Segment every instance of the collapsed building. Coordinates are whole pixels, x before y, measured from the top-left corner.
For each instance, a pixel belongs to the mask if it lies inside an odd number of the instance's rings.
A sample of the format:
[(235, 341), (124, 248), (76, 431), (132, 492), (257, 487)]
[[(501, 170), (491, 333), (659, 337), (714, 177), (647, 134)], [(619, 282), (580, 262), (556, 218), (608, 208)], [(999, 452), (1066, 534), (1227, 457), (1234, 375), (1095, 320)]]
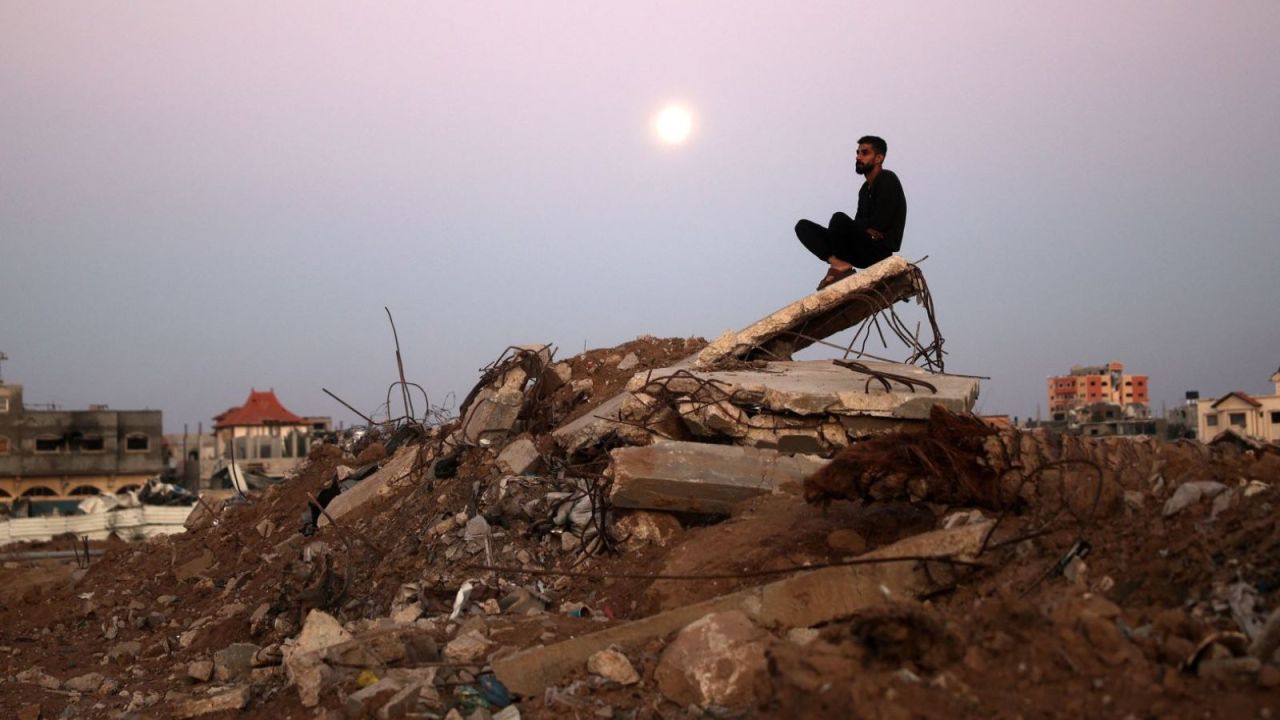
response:
[[(15, 641), (7, 644), (0, 703), (45, 716), (294, 716), (387, 718), (698, 717), (1097, 715), (1258, 714), (1280, 685), (1275, 478), (1280, 462), (1275, 446), (1164, 444), (1149, 438), (1088, 438), (989, 426), (971, 414), (982, 378), (948, 373), (928, 288), (919, 267), (893, 257), (713, 341), (647, 338), (559, 361), (550, 345), (512, 346), (492, 363), (447, 423), (415, 420), (405, 387), (404, 416), (350, 446), (317, 445), (293, 477), (230, 502), (197, 504), (183, 534), (109, 551), (59, 586), (14, 591), (6, 600)], [(840, 360), (797, 360), (795, 353), (854, 327)], [(872, 333), (905, 343), (907, 363), (872, 358), (865, 348)], [(924, 310), (930, 333), (910, 329), (894, 308), (912, 300)]]

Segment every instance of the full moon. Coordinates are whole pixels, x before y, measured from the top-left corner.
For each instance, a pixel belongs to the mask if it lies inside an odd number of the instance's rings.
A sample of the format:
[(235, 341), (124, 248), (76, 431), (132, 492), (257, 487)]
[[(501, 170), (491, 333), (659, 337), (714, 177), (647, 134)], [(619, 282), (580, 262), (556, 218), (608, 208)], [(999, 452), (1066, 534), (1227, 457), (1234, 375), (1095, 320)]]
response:
[(670, 105), (659, 112), (655, 120), (655, 126), (659, 137), (665, 142), (672, 144), (678, 144), (684, 142), (689, 135), (692, 128), (692, 117), (689, 111), (683, 107), (676, 105)]

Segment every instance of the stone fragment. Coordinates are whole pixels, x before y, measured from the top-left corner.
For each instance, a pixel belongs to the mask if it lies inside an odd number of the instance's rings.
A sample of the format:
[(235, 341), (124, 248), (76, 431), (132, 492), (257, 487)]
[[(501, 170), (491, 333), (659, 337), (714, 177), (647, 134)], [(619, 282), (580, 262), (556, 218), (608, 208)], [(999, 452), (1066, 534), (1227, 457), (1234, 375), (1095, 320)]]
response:
[(198, 682), (208, 682), (213, 675), (214, 665), (213, 661), (205, 659), (191, 662), (188, 666), (187, 673), (189, 677)]
[(1163, 517), (1172, 517), (1190, 505), (1200, 502), (1204, 498), (1211, 498), (1228, 489), (1224, 484), (1212, 481), (1192, 481), (1180, 485), (1166, 502), (1162, 511)]
[(589, 672), (625, 686), (639, 682), (639, 676), (628, 658), (616, 649), (610, 648), (595, 653), (588, 659), (587, 668)]
[(848, 529), (838, 529), (830, 532), (826, 538), (827, 545), (833, 550), (844, 555), (858, 555), (866, 551), (867, 545), (865, 538), (855, 531)]
[(826, 464), (822, 458), (806, 456), (789, 456), (773, 451), (754, 448), (674, 441), (656, 443), (646, 447), (623, 447), (611, 452), (614, 479), (610, 500), (617, 507), (723, 514), (728, 514), (736, 503), (755, 496), (781, 491), (784, 487), (793, 486), (798, 491), (804, 479)]
[(469, 630), (451, 641), (445, 646), (444, 655), (450, 661), (461, 663), (472, 663), (482, 660), (488, 652), (492, 644), (484, 635), (477, 630)]
[(404, 624), (412, 623), (424, 614), (424, 609), (421, 603), (421, 585), (417, 583), (406, 583), (401, 585), (392, 601), (390, 609), (390, 617), (394, 622)]
[(330, 646), (349, 641), (354, 637), (332, 616), (318, 609), (313, 609), (307, 615), (301, 632), (295, 644), (291, 649), (295, 652), (309, 652), (322, 650)]
[(247, 706), (251, 698), (251, 689), (245, 685), (225, 692), (202, 699), (186, 701), (172, 708), (172, 717), (181, 720), (219, 712), (242, 710)]
[[(420, 463), (419, 454), (421, 447), (416, 445), (404, 445), (398, 449), (394, 456), (376, 471), (330, 501), (326, 508), (327, 515), (336, 520), (375, 499), (386, 496), (403, 483), (408, 481), (413, 472)], [(329, 518), (322, 515), (316, 524), (322, 528), (329, 523)]]
[(214, 653), (213, 659), (214, 667), (214, 676), (220, 683), (229, 683), (240, 679), (247, 675), (253, 665), (254, 658), (261, 648), (257, 645), (249, 643), (234, 643), (225, 648)]
[(352, 720), (374, 716), (379, 709), (398, 692), (403, 689), (400, 682), (389, 678), (384, 678), (367, 686), (348, 696), (344, 708), (345, 715)]
[(17, 720), (41, 720), (42, 716), (42, 707), (38, 704), (25, 704), (20, 707), (17, 713)]
[(627, 539), (628, 544), (634, 545), (649, 544), (664, 548), (683, 527), (676, 517), (668, 513), (640, 510), (627, 513), (618, 519), (616, 526), (618, 536)]
[(522, 390), (513, 388), (503, 388), (499, 389), (485, 388), (478, 393), (473, 400), (454, 437), (456, 443), (469, 446), (496, 447), (502, 445), (514, 429), (524, 402), (524, 394)]
[(421, 696), (421, 684), (415, 683), (404, 686), (387, 700), (377, 711), (376, 716), (379, 720), (397, 720), (405, 717), (416, 709)]
[(616, 366), (618, 370), (625, 371), (632, 370), (638, 366), (640, 361), (635, 352), (629, 352)]
[(97, 691), (104, 681), (104, 677), (101, 673), (91, 672), (67, 680), (63, 685), (64, 689), (78, 692), (87, 693)]
[(467, 521), (464, 532), (464, 537), (469, 540), (481, 539), (490, 536), (491, 529), (489, 524), (483, 515), (478, 514)]
[(112, 646), (108, 652), (108, 658), (113, 661), (130, 660), (139, 656), (142, 649), (140, 641), (125, 641)]
[(522, 475), (532, 472), (540, 462), (540, 455), (532, 439), (527, 435), (522, 435), (504, 447), (498, 455), (496, 461), (500, 470), (509, 474)]
[(323, 691), (335, 681), (335, 675), (332, 669), (320, 659), (316, 652), (307, 652), (294, 655), (286, 655), (285, 664), (286, 677), (296, 686), (301, 704), (306, 707), (314, 707), (318, 705)]
[(659, 689), (670, 700), (680, 705), (745, 707), (753, 704), (767, 677), (767, 663), (764, 647), (765, 634), (740, 610), (709, 614), (685, 627), (662, 653), (654, 673)]

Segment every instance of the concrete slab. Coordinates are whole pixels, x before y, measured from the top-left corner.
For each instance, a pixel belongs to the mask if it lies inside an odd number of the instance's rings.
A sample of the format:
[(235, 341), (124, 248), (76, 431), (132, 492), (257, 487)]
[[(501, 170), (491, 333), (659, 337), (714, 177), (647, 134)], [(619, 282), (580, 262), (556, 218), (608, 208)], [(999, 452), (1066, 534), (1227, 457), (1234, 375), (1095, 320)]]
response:
[(720, 514), (728, 514), (736, 503), (755, 496), (777, 492), (790, 485), (798, 495), (804, 479), (828, 463), (820, 457), (802, 455), (790, 456), (772, 450), (687, 442), (658, 442), (644, 447), (617, 448), (610, 453), (614, 476), (610, 501), (614, 506), (625, 508)]
[[(417, 458), (420, 446), (410, 445), (401, 447), (386, 464), (373, 474), (358, 483), (354, 487), (331, 500), (325, 511), (336, 520), (373, 499), (390, 493), (398, 483), (405, 481), (410, 476)], [(323, 527), (329, 524), (328, 518), (323, 515), (319, 519), (317, 525)], [(428, 459), (424, 457), (423, 464), (424, 469), (429, 463)]]
[(786, 306), (740, 331), (726, 333), (702, 350), (697, 356), (696, 365), (700, 368), (709, 368), (727, 359), (789, 359), (793, 353), (811, 344), (812, 340), (787, 334), (791, 332), (800, 333), (810, 338), (823, 339), (855, 325), (900, 301), (912, 297), (917, 293), (916, 276), (919, 272), (914, 265), (898, 256), (892, 256), (870, 267)]
[[(911, 365), (868, 360), (858, 360), (871, 370), (909, 377), (935, 386), (936, 394), (923, 386), (912, 387), (892, 380), (889, 389), (870, 376), (835, 364), (829, 360), (768, 362), (762, 370), (688, 371), (678, 373), (679, 367), (654, 371), (653, 378), (672, 377), (666, 384), (668, 391), (692, 395), (698, 392), (708, 380), (716, 382), (717, 398), (698, 398), (709, 401), (727, 396), (735, 406), (756, 407), (775, 413), (805, 415), (870, 416), (927, 420), (932, 406), (938, 404), (957, 414), (971, 410), (978, 396), (980, 384), (976, 378), (932, 373)], [(632, 379), (629, 389), (635, 390), (644, 385), (643, 378)]]
[[(616, 645), (625, 650), (634, 649), (654, 639), (663, 638), (710, 613), (740, 610), (760, 625), (779, 630), (796, 627), (806, 627), (847, 617), (865, 608), (893, 599), (915, 598), (932, 588), (944, 572), (925, 573), (917, 561), (826, 568), (798, 574), (772, 583), (673, 610), (554, 644), (526, 649), (493, 661), (494, 674), (512, 691), (525, 696), (535, 696), (573, 670), (582, 668), (592, 653)], [(993, 523), (988, 522), (913, 536), (863, 556), (869, 558), (964, 556), (976, 553)]]

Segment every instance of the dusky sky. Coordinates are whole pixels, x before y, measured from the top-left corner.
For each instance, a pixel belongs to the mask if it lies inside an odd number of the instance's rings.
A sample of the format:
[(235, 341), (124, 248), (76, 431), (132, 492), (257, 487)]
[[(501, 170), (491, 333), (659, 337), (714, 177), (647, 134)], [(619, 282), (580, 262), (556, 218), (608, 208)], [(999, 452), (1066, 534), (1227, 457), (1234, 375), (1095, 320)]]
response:
[[(384, 304), (394, 312), (408, 373), (439, 404), (470, 389), (482, 367), (513, 343), (553, 342), (561, 357), (645, 335), (714, 337), (809, 293), (825, 269), (793, 239), (795, 220), (854, 208), (859, 181), (851, 167), (858, 135), (884, 136), (910, 205), (902, 256), (925, 261), (952, 371), (988, 375), (977, 410), (1026, 417), (1044, 405), (1045, 378), (1076, 365), (1121, 360), (1131, 372), (1150, 374), (1154, 409), (1180, 402), (1184, 390), (1267, 392), (1280, 359), (1280, 201), (1280, 4), (1272, 1), (876, 2), (468, 2), (464, 3), (186, 2), (0, 2), (0, 348), (5, 382), (24, 384), (27, 402), (162, 409), (167, 431), (179, 431), (243, 401), (251, 388), (273, 388), (294, 412), (355, 418), (319, 390), (326, 386), (368, 413), (381, 405), (396, 372)], [(693, 111), (693, 134), (678, 147), (657, 142), (652, 118), (673, 99)]]

